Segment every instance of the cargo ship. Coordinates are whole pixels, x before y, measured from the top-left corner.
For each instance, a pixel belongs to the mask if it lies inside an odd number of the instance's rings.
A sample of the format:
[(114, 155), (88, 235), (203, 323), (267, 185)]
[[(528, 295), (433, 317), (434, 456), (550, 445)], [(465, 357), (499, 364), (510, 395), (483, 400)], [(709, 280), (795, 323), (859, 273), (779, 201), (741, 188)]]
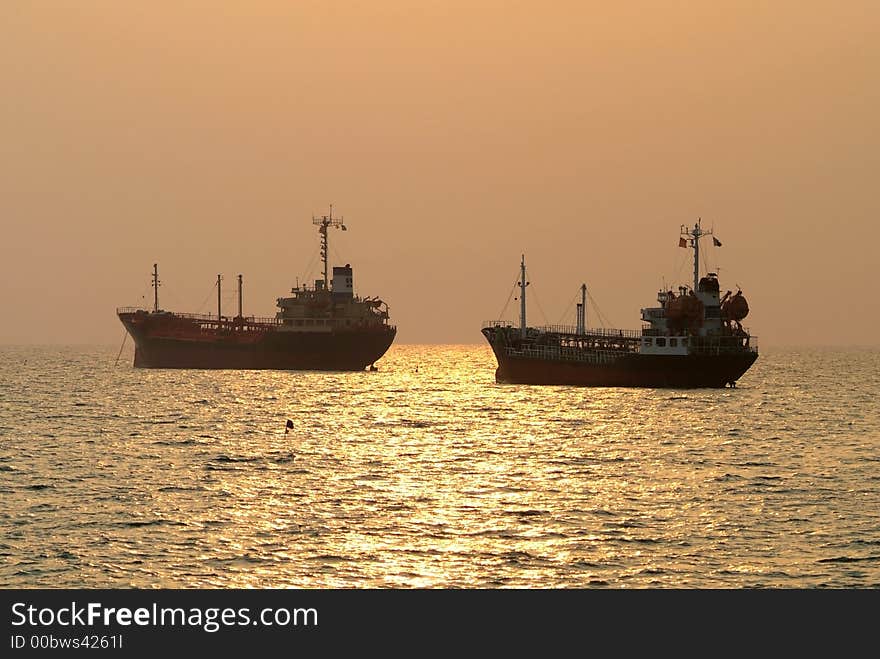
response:
[(328, 270), (329, 228), (347, 229), (342, 217), (334, 217), (332, 205), (328, 216), (312, 217), (320, 235), (323, 279), (316, 279), (312, 287), (296, 284), (289, 296), (277, 298), (277, 311), (274, 318), (261, 318), (242, 315), (242, 276), (238, 274), (238, 314), (233, 316), (224, 316), (221, 305), (221, 275), (217, 277), (217, 315), (178, 313), (160, 309), (158, 291), (160, 285), (157, 263), (153, 266), (152, 283), (154, 302), (152, 310), (128, 307), (118, 308), (117, 315), (135, 344), (134, 366), (146, 368), (197, 369), (260, 369), (341, 371), (376, 370), (375, 364), (388, 350), (396, 336), (396, 327), (391, 325), (388, 305), (377, 297), (363, 298), (354, 295), (353, 272), (350, 264), (332, 268), (332, 281)]
[[(586, 327), (586, 285), (581, 285), (581, 301), (577, 304), (575, 326), (529, 327), (526, 322), (526, 271), (524, 255), (521, 261), (519, 282), (520, 322), (518, 327), (507, 321), (488, 321), (483, 323), (482, 332), (497, 359), (496, 382), (517, 384), (673, 388), (732, 388), (758, 358), (756, 340), (742, 324), (749, 311), (748, 303), (741, 290), (721, 294), (717, 273), (709, 272), (700, 278), (700, 238), (712, 235), (712, 230), (703, 230), (699, 219), (691, 229), (681, 225), (679, 246), (693, 249), (693, 286), (679, 286), (678, 291), (660, 290), (657, 296), (659, 306), (641, 309), (642, 329), (628, 330)], [(714, 246), (721, 246), (721, 242), (713, 236)]]

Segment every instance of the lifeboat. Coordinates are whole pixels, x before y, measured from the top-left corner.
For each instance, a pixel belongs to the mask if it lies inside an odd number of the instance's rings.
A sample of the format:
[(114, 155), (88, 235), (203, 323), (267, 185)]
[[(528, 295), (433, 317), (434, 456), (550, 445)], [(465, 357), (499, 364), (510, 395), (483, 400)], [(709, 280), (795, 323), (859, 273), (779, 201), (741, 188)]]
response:
[(727, 297), (721, 306), (721, 316), (724, 321), (734, 321), (738, 322), (744, 319), (749, 314), (749, 307), (746, 299), (740, 290), (732, 296)]

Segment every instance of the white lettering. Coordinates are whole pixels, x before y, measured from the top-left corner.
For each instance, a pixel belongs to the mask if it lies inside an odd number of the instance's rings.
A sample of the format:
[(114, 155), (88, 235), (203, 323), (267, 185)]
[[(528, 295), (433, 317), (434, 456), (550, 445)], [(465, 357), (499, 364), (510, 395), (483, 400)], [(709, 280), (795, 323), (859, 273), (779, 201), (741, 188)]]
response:
[(26, 623), (27, 619), (23, 613), (16, 609), (25, 607), (24, 603), (19, 602), (12, 605), (12, 613), (20, 617), (20, 622), (13, 621), (12, 624), (14, 626), (20, 626)]
[(84, 611), (81, 607), (77, 607), (76, 602), (71, 602), (71, 610), (72, 614), (71, 619), (71, 624), (85, 625), (85, 623), (82, 617)]

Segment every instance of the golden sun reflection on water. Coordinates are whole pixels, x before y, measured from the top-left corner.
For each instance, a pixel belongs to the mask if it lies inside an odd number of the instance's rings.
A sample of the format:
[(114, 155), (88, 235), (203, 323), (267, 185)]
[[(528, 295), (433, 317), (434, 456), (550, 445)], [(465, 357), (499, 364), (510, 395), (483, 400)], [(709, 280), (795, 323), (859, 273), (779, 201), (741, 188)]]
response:
[[(65, 419), (65, 433), (49, 433), (35, 414), (19, 413), (17, 438), (0, 456), (10, 509), (21, 522), (9, 530), (7, 546), (26, 548), (32, 537), (49, 538), (40, 558), (20, 554), (9, 583), (86, 585), (96, 587), (507, 588), (803, 586), (880, 583), (879, 567), (857, 559), (868, 550), (861, 540), (876, 536), (877, 485), (865, 478), (864, 465), (878, 459), (877, 417), (864, 408), (877, 403), (867, 396), (846, 421), (827, 415), (829, 390), (782, 386), (779, 378), (792, 369), (790, 354), (761, 362), (737, 390), (630, 390), (496, 385), (491, 353), (483, 346), (395, 346), (372, 373), (153, 371), (120, 367), (97, 372), (92, 383), (75, 387), (56, 405)], [(864, 386), (879, 384), (863, 373)]]

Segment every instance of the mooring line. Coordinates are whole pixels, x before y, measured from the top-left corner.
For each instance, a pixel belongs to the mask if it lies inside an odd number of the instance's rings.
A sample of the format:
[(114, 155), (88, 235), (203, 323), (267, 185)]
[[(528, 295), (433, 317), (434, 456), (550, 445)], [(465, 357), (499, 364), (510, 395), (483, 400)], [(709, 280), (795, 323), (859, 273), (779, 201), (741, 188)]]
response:
[(114, 366), (117, 366), (128, 335), (128, 331), (124, 328), (124, 334), (123, 341), (116, 359)]

